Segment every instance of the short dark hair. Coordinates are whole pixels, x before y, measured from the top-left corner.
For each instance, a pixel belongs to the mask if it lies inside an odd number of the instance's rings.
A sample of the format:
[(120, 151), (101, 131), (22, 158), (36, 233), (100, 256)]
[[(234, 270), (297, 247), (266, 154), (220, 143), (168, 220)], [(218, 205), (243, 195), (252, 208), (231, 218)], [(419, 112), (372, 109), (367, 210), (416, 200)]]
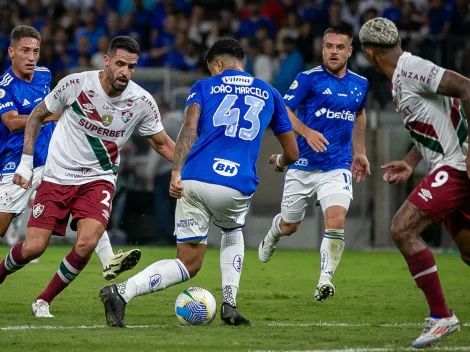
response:
[(21, 25), (14, 28), (11, 33), (10, 39), (13, 44), (23, 38), (33, 38), (39, 40), (37, 41), (41, 41), (41, 36), (39, 32), (34, 28), (29, 26), (23, 25)]
[(131, 37), (127, 36), (115, 36), (111, 41), (108, 48), (108, 56), (113, 56), (119, 48), (120, 49), (126, 51), (130, 53), (140, 55), (140, 49), (138, 44), (136, 40)]
[(333, 26), (325, 30), (324, 35), (323, 34), (324, 38), (326, 35), (331, 33), (332, 34), (345, 35), (352, 40), (353, 36), (353, 34), (352, 29), (347, 26), (341, 25), (337, 25), (339, 26)]
[(206, 58), (205, 59), (206, 63), (210, 63), (217, 57), (224, 56), (230, 58), (234, 58), (240, 61), (243, 61), (245, 56), (245, 52), (239, 41), (233, 38), (229, 37), (222, 37), (215, 42), (209, 49), (206, 54)]

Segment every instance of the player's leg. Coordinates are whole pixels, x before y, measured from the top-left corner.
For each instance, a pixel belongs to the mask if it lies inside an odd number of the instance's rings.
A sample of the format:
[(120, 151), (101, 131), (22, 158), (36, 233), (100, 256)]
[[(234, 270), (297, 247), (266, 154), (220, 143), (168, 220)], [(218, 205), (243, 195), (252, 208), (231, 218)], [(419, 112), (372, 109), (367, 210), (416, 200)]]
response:
[(194, 181), (184, 181), (185, 197), (178, 199), (175, 214), (175, 235), (177, 239), (177, 258), (161, 260), (152, 264), (142, 271), (122, 283), (103, 287), (100, 291), (100, 296), (104, 306), (107, 324), (112, 327), (125, 327), (124, 317), (126, 304), (133, 298), (162, 290), (188, 280), (196, 275), (202, 266), (207, 242), (207, 234), (212, 215), (199, 196), (201, 190)]
[(455, 242), (460, 252), (462, 261), (468, 265), (470, 266), (470, 230), (468, 229), (462, 229), (454, 239)]
[(205, 202), (213, 215), (213, 223), (221, 229), (220, 265), (222, 282), (222, 294), (221, 317), (223, 323), (227, 325), (251, 325), (250, 321), (241, 314), (237, 307), (237, 295), (239, 288), (244, 258), (244, 253), (245, 249), (242, 229), (245, 224), (245, 220), (250, 207), (251, 196), (246, 196), (234, 189), (218, 185), (209, 184), (205, 184)]
[(299, 226), (305, 215), (306, 209), (314, 192), (315, 178), (314, 173), (300, 170), (288, 170), (285, 177), (283, 189), (283, 193), (281, 205), (281, 213), (276, 215), (273, 220), (272, 225), (268, 233), (262, 241), (259, 246), (258, 252), (259, 260), (264, 263), (269, 261), (274, 253), (277, 244), (283, 236), (289, 236), (297, 232)]
[(345, 219), (351, 199), (349, 195), (336, 193), (338, 194), (332, 194), (321, 199), (320, 202), (324, 215), (325, 233), (320, 248), (320, 278), (314, 296), (315, 299), (321, 302), (335, 294), (335, 288), (331, 281), (341, 259), (345, 244), (344, 239), (344, 229)]
[(3, 238), (7, 232), (14, 218), (14, 214), (5, 212), (0, 212), (0, 238)]
[(29, 226), (25, 240), (17, 243), (12, 247), (9, 253), (0, 264), (0, 285), (4, 281), (7, 276), (12, 274), (24, 267), (27, 264), (33, 260), (40, 257), (46, 249), (50, 239), (52, 231), (48, 229), (37, 228)]
[(103, 235), (102, 235), (95, 250), (103, 266), (103, 276), (105, 280), (113, 280), (120, 274), (126, 271), (131, 270), (137, 265), (141, 257), (141, 253), (139, 249), (135, 249), (125, 252), (120, 251), (118, 254), (114, 254), (107, 231), (104, 231)]

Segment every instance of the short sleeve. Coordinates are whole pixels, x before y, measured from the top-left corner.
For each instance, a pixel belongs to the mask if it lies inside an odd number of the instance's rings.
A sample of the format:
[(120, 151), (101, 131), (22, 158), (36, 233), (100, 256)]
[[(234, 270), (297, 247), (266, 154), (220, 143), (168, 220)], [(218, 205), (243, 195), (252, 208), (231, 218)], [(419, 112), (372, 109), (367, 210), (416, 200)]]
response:
[(402, 84), (404, 85), (413, 92), (420, 94), (429, 92), (430, 93), (436, 93), (445, 71), (445, 69), (427, 60), (416, 57), (412, 57), (407, 63), (403, 65), (402, 70), (400, 74), (402, 78)]
[(84, 82), (82, 81), (85, 79), (84, 75), (78, 74), (72, 74), (60, 80), (56, 87), (48, 94), (44, 100), (47, 108), (50, 112), (55, 113), (61, 109), (72, 104), (78, 96), (80, 92)]
[(2, 88), (1, 90), (0, 88), (0, 116), (10, 111), (18, 111), (15, 104), (13, 97), (13, 95), (7, 90)]
[(148, 94), (147, 97), (149, 104), (146, 102), (144, 106), (143, 116), (138, 127), (139, 134), (142, 136), (150, 136), (156, 134), (160, 132), (164, 129), (161, 120), (161, 118), (158, 107), (153, 97)]
[(274, 110), (272, 118), (270, 124), (270, 126), (274, 134), (278, 135), (287, 132), (292, 131), (293, 127), (288, 115), (284, 102), (280, 94), (275, 88), (272, 89), (274, 101)]
[(293, 111), (297, 110), (298, 106), (303, 104), (304, 102), (309, 96), (311, 92), (311, 78), (307, 73), (302, 72), (298, 74), (286, 93), (283, 98), (285, 105)]
[(201, 106), (203, 105), (202, 103), (203, 101), (201, 84), (200, 80), (193, 85), (191, 89), (188, 97), (185, 103), (184, 109), (185, 108), (186, 110), (186, 107), (193, 103), (197, 103)]
[(360, 111), (364, 110), (366, 106), (367, 100), (368, 91), (369, 87), (369, 83), (368, 80), (364, 86), (364, 90), (360, 93), (362, 93), (362, 99), (359, 107), (357, 111), (359, 112)]

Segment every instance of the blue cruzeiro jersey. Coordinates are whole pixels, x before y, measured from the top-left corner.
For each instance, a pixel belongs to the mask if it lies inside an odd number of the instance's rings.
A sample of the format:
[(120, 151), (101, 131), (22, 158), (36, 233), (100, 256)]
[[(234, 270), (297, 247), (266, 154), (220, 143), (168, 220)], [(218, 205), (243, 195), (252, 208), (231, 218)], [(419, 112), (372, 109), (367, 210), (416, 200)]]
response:
[[(17, 111), (19, 115), (29, 115), (35, 106), (39, 104), (50, 91), (51, 75), (50, 71), (44, 67), (36, 67), (33, 77), (31, 82), (24, 81), (15, 75), (10, 67), (0, 78), (0, 116), (8, 112), (13, 110)], [(15, 172), (21, 158), (24, 140), (24, 131), (18, 132), (10, 132), (6, 125), (0, 120), (0, 174), (6, 174)], [(56, 123), (48, 123), (41, 128), (35, 145), (34, 162), (34, 168), (44, 165), (47, 157), (49, 142)]]
[(253, 77), (245, 72), (234, 70), (226, 70), (221, 74), (195, 83), (191, 90), (185, 106), (197, 102), (201, 107), (201, 114), (198, 125), (198, 133), (199, 137), (188, 156), (182, 172), (182, 180), (196, 180), (221, 185), (235, 189), (246, 195), (252, 195), (258, 186), (258, 178), (256, 172), (256, 163), (260, 150), (263, 133), (269, 125), (275, 134), (281, 134), (293, 130), (283, 101), (278, 91), (262, 80)]
[(369, 85), (367, 79), (348, 70), (345, 76), (339, 78), (329, 73), (323, 65), (307, 71), (299, 73), (284, 97), (285, 104), (293, 111), (298, 110), (297, 117), (308, 127), (323, 134), (329, 143), (326, 151), (318, 153), (313, 150), (302, 136), (296, 137), (299, 149), (299, 158), (296, 163), (289, 167), (295, 169), (329, 171), (342, 168), (349, 169), (352, 159), (352, 134), (356, 113), (364, 109)]

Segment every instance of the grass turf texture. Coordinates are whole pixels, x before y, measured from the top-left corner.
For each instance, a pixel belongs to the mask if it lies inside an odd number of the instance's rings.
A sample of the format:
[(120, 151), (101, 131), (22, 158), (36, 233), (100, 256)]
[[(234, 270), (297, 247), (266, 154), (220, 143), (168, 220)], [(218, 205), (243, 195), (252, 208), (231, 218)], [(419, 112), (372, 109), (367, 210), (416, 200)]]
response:
[[(36, 319), (30, 313), (32, 302), (47, 284), (57, 270), (61, 260), (69, 251), (71, 247), (60, 246), (49, 248), (37, 264), (30, 264), (7, 279), (0, 290), (0, 351), (238, 351), (271, 350), (302, 350), (360, 348), (383, 348), (389, 350), (406, 348), (420, 333), (428, 310), (424, 297), (411, 278), (404, 260), (398, 253), (368, 253), (346, 252), (335, 277), (336, 296), (322, 303), (315, 302), (312, 297), (318, 278), (319, 256), (317, 252), (277, 250), (271, 262), (263, 264), (258, 261), (256, 251), (250, 250), (246, 252), (241, 285), (237, 301), (240, 311), (253, 322), (251, 327), (229, 327), (221, 325), (219, 314), (209, 327), (181, 327), (174, 313), (174, 302), (179, 292), (190, 286), (201, 286), (213, 292), (220, 310), (221, 297), (219, 259), (219, 249), (210, 249), (206, 254), (203, 268), (193, 280), (150, 295), (136, 298), (127, 305), (126, 323), (133, 328), (115, 329), (104, 327), (104, 311), (98, 296), (99, 289), (108, 283), (102, 279), (101, 266), (96, 254), (82, 274), (50, 305), (54, 319)], [(470, 322), (470, 308), (468, 294), (470, 290), (469, 269), (457, 255), (436, 255), (440, 276), (449, 305), (463, 323)], [(123, 274), (115, 281), (120, 282), (155, 261), (175, 257), (175, 248), (142, 247), (142, 261), (132, 272)], [(470, 350), (469, 328), (465, 325), (461, 331), (452, 335), (438, 345), (449, 350), (459, 346), (461, 350)], [(0, 245), (0, 254), (3, 258), (10, 249)]]

